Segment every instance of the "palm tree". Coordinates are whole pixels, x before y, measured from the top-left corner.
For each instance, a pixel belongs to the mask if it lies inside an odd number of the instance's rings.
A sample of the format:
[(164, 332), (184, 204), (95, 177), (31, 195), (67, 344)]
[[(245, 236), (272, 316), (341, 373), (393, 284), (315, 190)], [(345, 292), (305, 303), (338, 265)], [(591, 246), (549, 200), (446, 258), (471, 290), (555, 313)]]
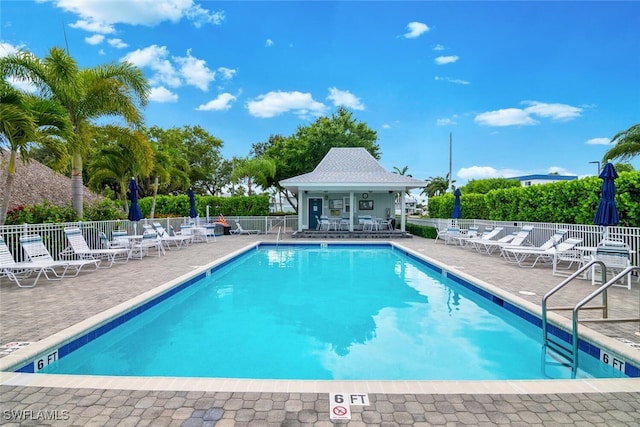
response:
[(640, 124), (635, 124), (628, 129), (617, 134), (613, 138), (611, 142), (617, 144), (612, 148), (606, 152), (602, 160), (603, 164), (612, 159), (629, 160), (634, 157), (640, 155)]
[(421, 193), (430, 197), (441, 195), (446, 193), (449, 186), (449, 173), (444, 177), (431, 177), (427, 180), (427, 184), (424, 188)]
[(252, 181), (266, 189), (268, 185), (269, 179), (274, 177), (276, 170), (275, 164), (271, 159), (265, 158), (245, 158), (238, 161), (234, 168), (231, 179), (234, 181), (245, 178), (247, 179), (248, 196), (252, 196)]
[(145, 106), (149, 95), (150, 87), (141, 70), (129, 63), (99, 65), (91, 68), (81, 69), (74, 60), (63, 49), (54, 47), (42, 61), (27, 51), (21, 51), (0, 59), (0, 73), (4, 78), (11, 77), (34, 84), (40, 91), (42, 96), (56, 101), (64, 107), (72, 124), (72, 133), (67, 140), (68, 150), (71, 156), (72, 204), (79, 217), (82, 217), (83, 187), (83, 162), (92, 139), (90, 124), (96, 120), (111, 117), (121, 117), (130, 125), (138, 126), (142, 124), (143, 120), (139, 107)]
[(124, 209), (128, 214), (127, 192), (128, 184), (131, 177), (145, 177), (149, 175), (154, 165), (154, 155), (151, 145), (142, 132), (129, 130), (121, 127), (109, 125), (93, 132), (97, 137), (100, 147), (88, 164), (88, 168), (91, 173), (91, 177), (88, 185), (99, 192), (106, 185), (112, 186), (117, 196), (122, 200)]
[(408, 166), (405, 166), (401, 168), (394, 166), (393, 169), (395, 170), (392, 172), (403, 176), (412, 177), (412, 175), (411, 174), (407, 174), (408, 170)]
[(50, 100), (41, 99), (15, 89), (2, 80), (0, 84), (0, 139), (8, 145), (10, 149), (7, 167), (7, 174), (4, 186), (4, 196), (0, 203), (0, 225), (4, 225), (12, 187), (15, 178), (17, 155), (25, 162), (29, 160), (28, 148), (31, 143), (37, 143), (48, 147), (56, 158), (62, 158), (67, 154), (60, 140), (69, 134), (71, 126), (65, 110), (58, 104)]
[(189, 186), (189, 179), (188, 172), (189, 166), (187, 160), (182, 157), (177, 153), (166, 145), (151, 142), (151, 146), (154, 154), (154, 165), (150, 177), (154, 181), (151, 185), (153, 194), (150, 214), (150, 218), (153, 219), (155, 214), (155, 209), (158, 192), (161, 187), (168, 188), (170, 184), (174, 188), (180, 188), (185, 191)]

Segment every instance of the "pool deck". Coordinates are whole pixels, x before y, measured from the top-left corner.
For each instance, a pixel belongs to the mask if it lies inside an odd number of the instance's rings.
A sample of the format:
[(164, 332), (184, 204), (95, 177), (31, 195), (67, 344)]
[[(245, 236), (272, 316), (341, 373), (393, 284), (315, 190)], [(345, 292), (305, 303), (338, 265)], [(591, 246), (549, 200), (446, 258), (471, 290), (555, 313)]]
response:
[[(3, 373), (0, 377), (1, 425), (152, 426), (326, 426), (341, 424), (351, 426), (514, 425), (640, 425), (640, 379), (513, 381), (276, 381), (162, 378), (122, 378)], [(35, 288), (22, 289), (5, 279), (0, 280), (0, 346), (12, 342), (38, 342), (114, 307), (136, 298), (163, 283), (180, 277), (256, 242), (276, 240), (274, 235), (219, 236), (216, 242), (192, 244), (189, 248), (170, 251), (161, 258), (153, 256), (55, 282), (41, 280)], [(548, 264), (529, 269), (508, 264), (495, 254), (491, 256), (422, 238), (393, 240), (398, 244), (432, 259), (464, 275), (469, 275), (521, 300), (524, 305), (539, 307), (542, 295), (563, 279), (553, 276)], [(636, 323), (580, 325), (580, 331), (610, 338), (612, 348), (623, 348), (623, 352), (640, 360), (640, 325)], [(609, 292), (610, 317), (638, 317), (640, 313), (640, 284), (634, 279), (632, 289), (614, 288)], [(350, 405), (350, 420), (330, 420), (330, 393), (368, 393), (369, 405)], [(579, 280), (569, 291), (561, 293), (552, 305), (572, 304), (593, 290), (590, 282)], [(0, 362), (9, 360), (15, 353), (0, 356)], [(284, 240), (300, 243), (305, 241), (288, 237)]]

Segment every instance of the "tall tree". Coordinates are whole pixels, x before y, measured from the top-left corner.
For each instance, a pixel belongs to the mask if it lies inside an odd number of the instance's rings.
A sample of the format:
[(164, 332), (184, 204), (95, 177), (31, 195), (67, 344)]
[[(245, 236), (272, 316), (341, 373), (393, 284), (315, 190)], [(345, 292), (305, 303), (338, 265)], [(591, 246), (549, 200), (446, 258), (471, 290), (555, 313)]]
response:
[(269, 182), (275, 174), (276, 170), (275, 162), (268, 158), (245, 158), (239, 160), (234, 166), (233, 172), (231, 176), (232, 180), (236, 181), (242, 179), (246, 179), (248, 195), (253, 195), (252, 186), (253, 182), (265, 189), (269, 187)]
[(64, 138), (68, 137), (71, 127), (66, 111), (57, 103), (53, 101), (39, 98), (17, 90), (7, 84), (4, 79), (0, 83), (0, 147), (7, 145), (9, 150), (7, 166), (7, 173), (4, 185), (3, 197), (0, 203), (0, 225), (4, 225), (11, 193), (16, 171), (16, 164), (18, 156), (25, 162), (29, 161), (28, 146), (34, 143), (49, 147), (50, 151), (58, 158), (64, 158), (67, 154), (63, 143)]
[(363, 147), (377, 160), (380, 156), (380, 148), (377, 142), (377, 134), (364, 123), (355, 120), (346, 108), (341, 107), (330, 117), (320, 117), (311, 125), (298, 128), (291, 137), (271, 136), (265, 149), (262, 145), (254, 145), (255, 150), (262, 150), (265, 156), (272, 159), (276, 165), (276, 173), (269, 184), (277, 187), (284, 194), (291, 205), (297, 210), (296, 200), (278, 184), (280, 180), (310, 172), (314, 169), (332, 147)]
[(132, 131), (126, 128), (109, 125), (93, 131), (95, 143), (99, 148), (88, 164), (87, 168), (90, 172), (89, 187), (99, 192), (106, 186), (111, 187), (118, 198), (122, 201), (124, 210), (128, 213), (127, 192), (128, 184), (131, 177), (135, 177), (139, 182), (141, 177), (148, 177), (154, 166), (154, 153), (150, 143), (142, 131)]
[(149, 85), (141, 70), (129, 63), (112, 63), (83, 69), (61, 48), (50, 48), (48, 55), (42, 60), (28, 52), (21, 51), (0, 59), (0, 74), (4, 77), (13, 77), (33, 84), (39, 89), (42, 96), (57, 101), (65, 108), (73, 127), (73, 134), (67, 139), (68, 149), (71, 155), (72, 204), (79, 217), (82, 217), (83, 187), (83, 162), (92, 139), (90, 124), (97, 120), (115, 117), (123, 119), (130, 125), (139, 126), (144, 121), (140, 109), (146, 104), (150, 89)]
[(204, 194), (215, 194), (221, 190), (213, 185), (214, 179), (222, 165), (223, 160), (220, 151), (223, 146), (223, 142), (210, 134), (200, 126), (185, 126), (181, 128), (162, 129), (155, 126), (149, 129), (150, 138), (177, 151), (172, 154), (186, 160), (189, 168), (185, 170), (189, 177), (189, 184), (193, 189), (195, 193)]
[(615, 146), (606, 152), (602, 160), (603, 164), (613, 159), (628, 160), (636, 156), (640, 155), (640, 124), (635, 124), (628, 129), (617, 134), (612, 139), (611, 143), (615, 143)]
[(425, 194), (429, 197), (445, 194), (447, 191), (449, 184), (449, 173), (444, 177), (431, 177), (427, 179), (425, 188), (422, 190), (421, 194)]

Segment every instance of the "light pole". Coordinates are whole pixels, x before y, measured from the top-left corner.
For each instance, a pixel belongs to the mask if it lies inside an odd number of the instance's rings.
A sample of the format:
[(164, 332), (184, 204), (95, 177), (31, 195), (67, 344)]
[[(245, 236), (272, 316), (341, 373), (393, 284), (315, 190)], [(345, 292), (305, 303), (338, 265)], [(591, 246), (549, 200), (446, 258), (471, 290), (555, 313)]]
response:
[(598, 170), (597, 176), (601, 175), (600, 174), (600, 161), (591, 161), (588, 163), (593, 164), (597, 164), (597, 172)]

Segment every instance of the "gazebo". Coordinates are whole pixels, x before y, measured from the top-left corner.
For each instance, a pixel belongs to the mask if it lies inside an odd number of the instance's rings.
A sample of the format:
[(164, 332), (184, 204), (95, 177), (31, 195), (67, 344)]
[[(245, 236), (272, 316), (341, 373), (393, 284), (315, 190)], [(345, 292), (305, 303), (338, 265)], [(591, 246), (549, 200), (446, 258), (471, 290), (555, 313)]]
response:
[[(376, 218), (389, 218), (395, 215), (395, 200), (398, 193), (403, 194), (409, 190), (425, 186), (425, 181), (389, 172), (365, 149), (359, 148), (332, 148), (312, 172), (280, 181), (280, 185), (297, 196), (298, 210), (298, 231), (316, 229), (320, 216), (348, 219), (349, 231), (353, 231), (359, 216), (368, 216)], [(400, 228), (404, 233), (406, 224), (405, 198), (401, 197), (401, 215)]]

